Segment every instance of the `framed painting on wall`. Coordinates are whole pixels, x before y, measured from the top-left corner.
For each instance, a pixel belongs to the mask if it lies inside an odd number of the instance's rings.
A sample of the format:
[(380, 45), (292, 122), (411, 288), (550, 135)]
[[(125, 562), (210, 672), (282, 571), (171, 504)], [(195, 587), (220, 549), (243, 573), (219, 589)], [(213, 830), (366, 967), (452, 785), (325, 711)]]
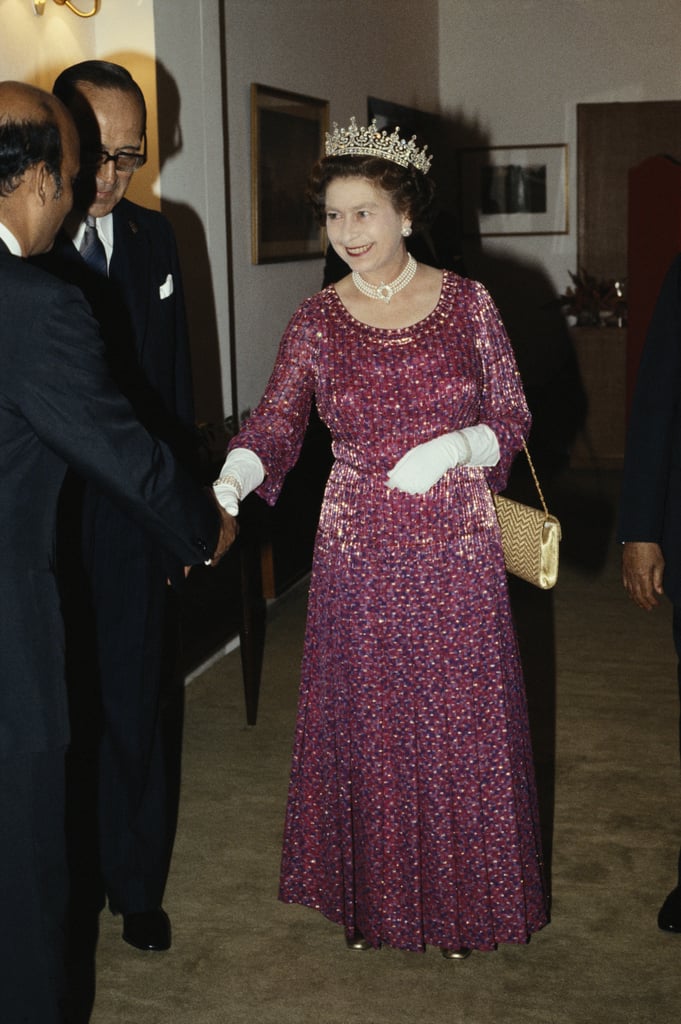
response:
[(252, 262), (258, 264), (320, 257), (324, 252), (322, 232), (305, 197), (305, 188), (310, 169), (323, 154), (324, 135), (328, 128), (328, 101), (252, 83), (251, 89), (251, 138)]
[(485, 236), (566, 234), (569, 230), (568, 209), (568, 144), (548, 144), (516, 147), (497, 147), (462, 149), (459, 153), (460, 187), (464, 234)]

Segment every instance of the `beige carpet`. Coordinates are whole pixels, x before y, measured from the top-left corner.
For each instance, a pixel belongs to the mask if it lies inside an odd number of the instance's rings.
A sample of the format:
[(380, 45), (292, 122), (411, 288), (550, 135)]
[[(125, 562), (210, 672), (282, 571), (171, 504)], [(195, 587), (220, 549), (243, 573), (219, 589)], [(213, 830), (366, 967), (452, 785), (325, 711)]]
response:
[[(303, 627), (305, 591), (302, 586), (274, 607), (269, 624), (258, 725), (245, 727), (238, 652), (231, 653), (188, 687), (181, 815), (166, 903), (174, 924), (174, 946), (168, 954), (140, 954), (121, 942), (119, 921), (102, 915), (93, 1024), (413, 1024), (601, 1024), (675, 1024), (681, 1012), (681, 938), (660, 933), (654, 923), (660, 900), (674, 883), (676, 855), (681, 838), (675, 673), (668, 608), (649, 616), (630, 605), (619, 588), (617, 556), (610, 532), (610, 500), (588, 476), (567, 491), (559, 508), (568, 535), (558, 590), (549, 595), (513, 588), (523, 647), (526, 655), (545, 824), (553, 819), (553, 921), (528, 947), (505, 947), (492, 954), (474, 953), (465, 963), (445, 962), (435, 949), (421, 955), (387, 950), (357, 953), (346, 950), (340, 929), (310, 910), (283, 906), (276, 901), (278, 863)], [(577, 521), (585, 530), (583, 543), (575, 543)], [(553, 670), (552, 622), (555, 626), (555, 674)], [(592, 541), (594, 557), (584, 557)]]

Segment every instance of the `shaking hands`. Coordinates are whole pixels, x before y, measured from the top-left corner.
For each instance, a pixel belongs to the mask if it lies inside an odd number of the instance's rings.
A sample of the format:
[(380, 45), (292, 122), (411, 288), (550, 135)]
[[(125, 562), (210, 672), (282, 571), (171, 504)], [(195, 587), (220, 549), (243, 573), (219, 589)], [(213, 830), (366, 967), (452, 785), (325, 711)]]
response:
[[(216, 546), (210, 561), (204, 563), (212, 567), (216, 566), (232, 545), (238, 533), (238, 524), (236, 518), (224, 510), (211, 491), (207, 491), (211, 496), (220, 520), (220, 527)], [(184, 566), (184, 577), (188, 576), (193, 566)], [(170, 578), (167, 584), (171, 584)]]
[(211, 566), (215, 566), (229, 549), (236, 538), (238, 531), (238, 524), (236, 518), (230, 514), (216, 501), (216, 506), (220, 516), (220, 531), (216, 548), (210, 563)]

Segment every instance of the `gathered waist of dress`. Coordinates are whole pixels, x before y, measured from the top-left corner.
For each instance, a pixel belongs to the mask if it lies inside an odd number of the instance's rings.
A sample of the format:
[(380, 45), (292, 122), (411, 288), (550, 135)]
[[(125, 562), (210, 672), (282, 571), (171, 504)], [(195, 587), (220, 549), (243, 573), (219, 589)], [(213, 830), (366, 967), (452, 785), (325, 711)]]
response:
[(336, 465), (344, 467), (347, 471), (362, 475), (374, 476), (381, 475), (385, 477), (402, 453), (396, 454), (388, 447), (382, 449), (354, 446), (345, 442), (333, 441), (332, 450)]
[(498, 531), (491, 495), (483, 470), (478, 467), (463, 467), (450, 471), (424, 495), (413, 495), (388, 487), (387, 472), (384, 466), (361, 470), (345, 462), (335, 461), (329, 478), (319, 525), (321, 534), (342, 541), (352, 541), (353, 546), (370, 547), (375, 545), (405, 547), (439, 546), (451, 544), (453, 537), (465, 538)]

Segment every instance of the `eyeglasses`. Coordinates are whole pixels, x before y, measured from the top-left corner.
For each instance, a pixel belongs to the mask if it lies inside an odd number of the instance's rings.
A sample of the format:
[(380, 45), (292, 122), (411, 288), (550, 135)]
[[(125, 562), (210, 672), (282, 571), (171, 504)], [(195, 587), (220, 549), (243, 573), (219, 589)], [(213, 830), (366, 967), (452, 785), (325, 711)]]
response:
[(82, 160), (83, 166), (88, 170), (99, 170), (112, 160), (116, 170), (125, 173), (130, 173), (135, 171), (145, 164), (147, 159), (146, 134), (143, 140), (143, 152), (120, 150), (112, 154), (105, 150), (97, 152), (84, 153)]

